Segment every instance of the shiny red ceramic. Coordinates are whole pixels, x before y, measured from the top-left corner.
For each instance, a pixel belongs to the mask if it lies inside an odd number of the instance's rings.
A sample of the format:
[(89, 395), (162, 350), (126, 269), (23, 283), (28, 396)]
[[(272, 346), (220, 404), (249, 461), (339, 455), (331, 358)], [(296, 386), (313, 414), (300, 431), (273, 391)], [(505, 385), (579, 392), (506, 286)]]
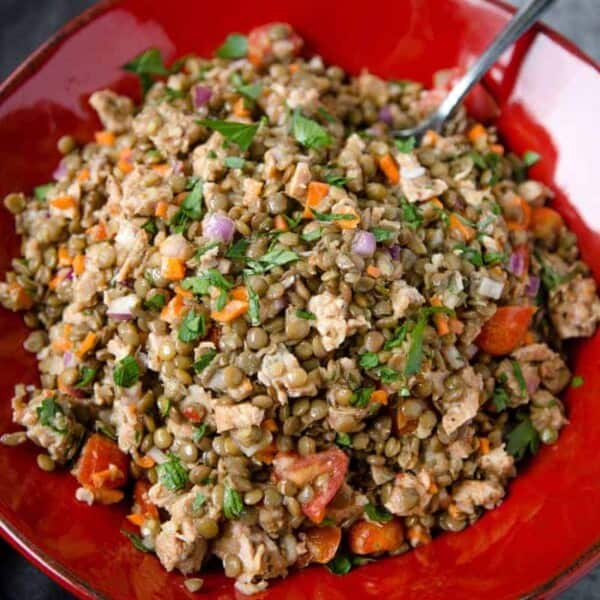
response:
[[(168, 60), (190, 52), (209, 55), (230, 31), (243, 31), (273, 20), (289, 21), (307, 41), (308, 48), (355, 73), (365, 67), (384, 77), (413, 78), (429, 83), (434, 70), (470, 63), (511, 15), (506, 6), (482, 0), (381, 0), (376, 3), (353, 3), (334, 0), (201, 2), (197, 0), (125, 0), (101, 3), (68, 26), (13, 74), (0, 89), (0, 196), (46, 182), (58, 160), (55, 141), (66, 132), (86, 141), (99, 125), (86, 100), (92, 91), (108, 86), (126, 93), (136, 93), (138, 84), (118, 67), (149, 46), (158, 46)], [(462, 533), (442, 535), (430, 545), (397, 558), (378, 561), (340, 577), (315, 567), (276, 582), (259, 597), (270, 600), (419, 599), (497, 599), (554, 595), (594, 565), (600, 555), (600, 334), (573, 348), (572, 365), (586, 384), (565, 394), (570, 422), (555, 446), (545, 447), (515, 481), (505, 502)], [(485, 81), (503, 109), (498, 125), (506, 144), (518, 152), (533, 149), (544, 157), (531, 171), (556, 192), (555, 204), (578, 235), (583, 256), (600, 279), (600, 199), (598, 189), (598, 151), (600, 103), (599, 68), (556, 34), (538, 28), (504, 56)], [(88, 507), (74, 501), (75, 481), (68, 473), (43, 473), (35, 464), (36, 448), (29, 445), (13, 448), (0, 447), (0, 532), (38, 566), (79, 597), (150, 600), (199, 597), (186, 591), (181, 575), (165, 573), (154, 556), (137, 552), (119, 532), (124, 525), (125, 507)], [(36, 381), (35, 361), (21, 349), (27, 331), (18, 316), (0, 312), (0, 431), (12, 430), (9, 403), (14, 383)], [(5, 245), (0, 257), (3, 272), (18, 249), (11, 216), (1, 210), (0, 233)], [(203, 598), (223, 600), (239, 597), (221, 573), (206, 575)]]

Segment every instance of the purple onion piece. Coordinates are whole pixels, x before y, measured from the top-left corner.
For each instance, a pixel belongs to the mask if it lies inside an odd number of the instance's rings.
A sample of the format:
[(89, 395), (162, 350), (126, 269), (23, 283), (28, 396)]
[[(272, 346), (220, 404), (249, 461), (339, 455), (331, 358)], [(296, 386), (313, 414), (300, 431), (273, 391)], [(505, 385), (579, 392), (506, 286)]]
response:
[(116, 321), (127, 321), (132, 319), (133, 315), (130, 313), (109, 313), (111, 312), (107, 313), (108, 317)]
[(540, 286), (540, 278), (534, 275), (530, 275), (525, 289), (525, 292), (528, 296), (533, 297), (537, 296)]
[(69, 351), (65, 351), (63, 355), (63, 363), (64, 367), (70, 367), (73, 361), (73, 353)]
[(393, 126), (393, 116), (390, 108), (387, 104), (379, 110), (378, 116), (379, 120), (391, 127)]
[(235, 230), (234, 222), (228, 217), (222, 214), (208, 214), (203, 221), (203, 234), (207, 239), (224, 243), (230, 243), (233, 238)]
[(68, 171), (66, 165), (64, 164), (64, 160), (61, 160), (58, 166), (53, 173), (53, 177), (55, 181), (58, 181), (67, 177), (68, 173)]
[(525, 266), (525, 261), (522, 252), (518, 251), (512, 252), (509, 258), (508, 268), (514, 275), (519, 277), (524, 274)]
[(399, 260), (400, 258), (401, 248), (399, 245), (395, 244), (388, 248), (391, 258), (394, 260)]
[(375, 253), (376, 247), (376, 240), (374, 235), (371, 232), (360, 230), (355, 233), (351, 246), (352, 251), (362, 257), (371, 257)]
[(198, 85), (194, 87), (193, 95), (194, 105), (197, 109), (198, 108), (208, 103), (212, 95), (212, 89), (207, 86)]

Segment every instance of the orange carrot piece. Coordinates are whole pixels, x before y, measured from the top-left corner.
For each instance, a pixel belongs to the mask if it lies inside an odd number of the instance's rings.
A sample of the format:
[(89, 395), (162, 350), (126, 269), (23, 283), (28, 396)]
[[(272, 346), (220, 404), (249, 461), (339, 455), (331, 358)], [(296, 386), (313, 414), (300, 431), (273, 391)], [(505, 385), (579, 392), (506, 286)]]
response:
[(450, 230), (455, 232), (466, 242), (473, 240), (476, 234), (475, 229), (463, 223), (457, 213), (451, 213), (449, 219), (449, 224)]
[(488, 454), (490, 451), (490, 442), (488, 438), (486, 437), (480, 437), (478, 438), (479, 448), (482, 454)]
[(366, 270), (367, 274), (374, 278), (378, 278), (381, 274), (381, 272), (379, 268), (374, 265), (369, 265)]
[(355, 554), (362, 555), (366, 555), (386, 551), (392, 551), (398, 549), (402, 544), (404, 540), (404, 529), (401, 519), (395, 518), (386, 523), (377, 523), (364, 520), (358, 521), (351, 526), (349, 533), (349, 543), (351, 551)]
[(449, 323), (450, 331), (458, 335), (462, 334), (464, 330), (464, 326), (463, 322), (458, 319), (454, 317), (450, 317), (449, 319)]
[(444, 207), (443, 203), (441, 201), (438, 197), (434, 197), (429, 200), (429, 202), (439, 209), (443, 209)]
[(288, 231), (289, 227), (287, 222), (283, 216), (281, 215), (276, 215), (274, 219), (274, 225), (276, 230), (279, 231)]
[(136, 458), (135, 463), (142, 468), (146, 469), (150, 469), (151, 468), (155, 465), (155, 461), (149, 456), (145, 456)]
[(308, 185), (306, 203), (304, 208), (303, 217), (307, 219), (313, 219), (311, 208), (316, 208), (326, 196), (329, 192), (330, 186), (324, 182), (311, 181)]
[(107, 239), (108, 235), (106, 228), (104, 223), (99, 223), (89, 228), (86, 232), (90, 237), (92, 241), (98, 242)]
[(58, 261), (59, 266), (69, 266), (72, 264), (73, 260), (66, 246), (59, 246), (57, 255)]
[(451, 503), (447, 508), (447, 512), (449, 513), (452, 518), (456, 519), (460, 518), (461, 514), (460, 511), (456, 505), (457, 504)]
[(159, 201), (156, 206), (155, 211), (155, 216), (164, 219), (167, 217), (168, 205), (168, 203), (164, 201)]
[(185, 275), (185, 264), (183, 260), (178, 258), (170, 257), (163, 257), (162, 262), (162, 275), (167, 279), (172, 281), (181, 280)]
[(400, 179), (400, 175), (398, 167), (390, 154), (387, 154), (378, 158), (378, 163), (380, 168), (386, 176), (390, 184), (395, 185), (399, 183)]
[(499, 144), (491, 144), (490, 146), (490, 150), (495, 153), (501, 155), (503, 155), (505, 151), (503, 145)]
[(531, 217), (530, 227), (533, 234), (537, 239), (549, 238), (558, 233), (563, 226), (564, 222), (561, 216), (558, 212), (551, 208), (543, 206), (545, 207), (537, 207), (532, 210)]
[(473, 143), (474, 143), (481, 137), (486, 135), (485, 127), (481, 123), (477, 123), (470, 128), (467, 134), (468, 139)]
[(261, 428), (271, 432), (275, 432), (278, 431), (278, 426), (275, 420), (270, 418), (266, 418), (268, 419), (263, 420), (261, 424)]
[(222, 310), (212, 312), (210, 317), (214, 320), (220, 322), (230, 322), (247, 312), (249, 306), (248, 302), (241, 300), (233, 299), (228, 302)]
[(97, 338), (97, 334), (92, 332), (88, 332), (86, 336), (79, 346), (79, 347), (76, 353), (79, 358), (83, 358), (90, 350), (92, 350), (96, 343)]
[(387, 405), (388, 401), (388, 393), (384, 389), (380, 389), (372, 392), (369, 399), (371, 403), (372, 402), (384, 405)]
[(73, 270), (76, 275), (80, 275), (84, 272), (85, 268), (85, 256), (83, 255), (77, 255), (77, 256), (73, 258), (72, 262)]
[[(437, 331), (440, 336), (448, 334), (450, 332), (449, 319), (448, 315), (439, 313), (434, 315), (434, 320), (436, 327)], [(442, 306), (443, 304), (440, 298), (436, 297), (432, 298), (431, 301), (432, 306)]]
[(49, 281), (48, 285), (50, 289), (55, 290), (65, 278), (66, 274), (59, 272)]
[(247, 288), (243, 286), (239, 286), (231, 290), (230, 294), (233, 299), (247, 302), (249, 298)]
[(164, 176), (168, 174), (171, 168), (167, 163), (160, 163), (162, 164), (157, 164), (153, 166), (152, 165), (152, 170), (155, 172), (160, 174)]
[(124, 497), (124, 492), (120, 491), (122, 490), (113, 489), (97, 488), (99, 489), (92, 488), (88, 488), (92, 493), (94, 497), (94, 501), (104, 505), (109, 505), (118, 503), (122, 501)]
[(423, 137), (422, 143), (426, 146), (435, 146), (440, 138), (439, 134), (433, 130), (428, 130)]
[(289, 64), (288, 69), (292, 75), (293, 74), (294, 74), (299, 70), (300, 66), (296, 63), (291, 63), (292, 64)]
[(507, 220), (507, 226), (510, 231), (520, 230), (527, 230), (531, 224), (532, 214), (532, 209), (528, 202), (516, 194), (512, 199), (512, 203), (517, 206), (520, 212), (520, 220)]
[(189, 299), (193, 298), (193, 293), (189, 290), (183, 289), (181, 286), (177, 285), (174, 289), (175, 293), (183, 298), (185, 298)]
[(72, 342), (65, 336), (63, 336), (58, 338), (54, 339), (51, 345), (54, 350), (58, 352), (66, 352), (72, 348)]
[(95, 140), (98, 145), (109, 146), (114, 145), (115, 141), (115, 135), (113, 132), (105, 130), (106, 131), (99, 131), (95, 133)]
[(89, 180), (90, 176), (90, 172), (88, 168), (82, 168), (77, 175), (77, 181), (81, 183), (83, 183)]
[(169, 302), (162, 310), (160, 315), (161, 319), (167, 321), (171, 321), (176, 320), (182, 316), (184, 309), (184, 301), (182, 296), (177, 294), (172, 298)]
[(73, 208), (77, 206), (77, 201), (73, 197), (69, 196), (63, 196), (52, 199), (50, 202), (50, 205), (55, 208), (63, 210), (64, 209), (69, 209)]
[(233, 106), (233, 114), (237, 117), (243, 118), (250, 116), (250, 111), (246, 107), (244, 99), (240, 96), (236, 101)]
[(127, 520), (137, 527), (141, 527), (143, 524), (145, 520), (145, 516), (142, 514), (137, 514), (133, 513), (126, 516)]
[(33, 300), (23, 286), (17, 282), (13, 282), (9, 284), (8, 289), (11, 301), (13, 301), (14, 305), (17, 310), (28, 310), (33, 304)]
[(340, 229), (355, 229), (360, 223), (360, 217), (357, 212), (353, 207), (349, 206), (344, 206), (336, 210), (336, 214), (350, 214), (355, 216), (356, 218), (352, 219), (342, 220), (338, 220), (334, 221)]

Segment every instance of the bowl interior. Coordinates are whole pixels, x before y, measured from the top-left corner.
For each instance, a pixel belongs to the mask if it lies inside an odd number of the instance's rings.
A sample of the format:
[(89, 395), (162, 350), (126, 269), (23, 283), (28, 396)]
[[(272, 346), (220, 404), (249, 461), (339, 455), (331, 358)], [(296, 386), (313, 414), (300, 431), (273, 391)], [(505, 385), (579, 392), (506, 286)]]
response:
[[(0, 89), (0, 196), (46, 182), (58, 161), (55, 141), (66, 132), (86, 141), (99, 126), (86, 101), (91, 92), (104, 86), (135, 95), (137, 83), (118, 68), (145, 47), (158, 46), (168, 60), (189, 52), (209, 55), (230, 31), (246, 31), (257, 24), (279, 20), (291, 22), (308, 42), (309, 49), (355, 73), (365, 67), (383, 77), (416, 79), (429, 83), (434, 70), (468, 64), (506, 21), (509, 13), (502, 6), (479, 0), (383, 0), (375, 7), (324, 0), (287, 3), (266, 0), (251, 7), (237, 0), (226, 5), (182, 0), (168, 10), (159, 0), (128, 0), (102, 3), (41, 52)], [(555, 446), (544, 448), (511, 486), (506, 502), (463, 533), (444, 535), (425, 548), (360, 568), (341, 578), (321, 568), (311, 568), (272, 585), (261, 597), (272, 599), (337, 598), (473, 598), (485, 594), (496, 599), (522, 596), (547, 588), (556, 591), (597, 560), (600, 540), (600, 463), (594, 456), (600, 446), (600, 377), (600, 334), (574, 347), (571, 365), (586, 384), (565, 394), (570, 423)], [(498, 126), (507, 145), (516, 151), (535, 150), (544, 157), (531, 172), (556, 192), (556, 205), (579, 238), (582, 254), (600, 280), (600, 206), (592, 180), (600, 107), (600, 79), (596, 67), (552, 33), (539, 30), (528, 35), (495, 66), (485, 81), (503, 107)], [(125, 507), (87, 507), (74, 500), (75, 481), (68, 473), (42, 473), (35, 464), (36, 448), (28, 444), (17, 448), (0, 447), (0, 516), (3, 535), (80, 597), (106, 596), (116, 599), (170, 599), (195, 596), (184, 589), (182, 576), (164, 573), (155, 557), (136, 552), (118, 530), (124, 526)], [(18, 316), (0, 310), (0, 359), (4, 374), (0, 381), (0, 432), (10, 430), (10, 400), (15, 382), (36, 382), (35, 360), (21, 349), (27, 331)], [(0, 209), (0, 233), (6, 242), (0, 256), (0, 268), (5, 272), (19, 247), (10, 214)], [(229, 582), (217, 573), (206, 576), (204, 597), (222, 600), (237, 597)]]

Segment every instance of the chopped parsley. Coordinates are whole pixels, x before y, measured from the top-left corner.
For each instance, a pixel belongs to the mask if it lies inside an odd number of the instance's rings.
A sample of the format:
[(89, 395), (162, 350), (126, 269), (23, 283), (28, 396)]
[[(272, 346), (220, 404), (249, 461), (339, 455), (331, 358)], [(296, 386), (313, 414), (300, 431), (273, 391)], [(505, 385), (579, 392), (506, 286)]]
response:
[(310, 209), (315, 219), (322, 222), (330, 222), (344, 220), (355, 220), (358, 218), (356, 214), (352, 213), (333, 213), (327, 214), (318, 212), (313, 209)]
[(180, 460), (175, 454), (169, 454), (168, 460), (161, 464), (157, 465), (156, 469), (160, 483), (170, 491), (177, 491), (183, 489), (188, 482), (189, 478), (188, 470), (182, 465)]
[(374, 387), (366, 387), (355, 390), (350, 400), (350, 404), (358, 408), (364, 408), (368, 406), (370, 398), (375, 389)]
[(336, 118), (323, 107), (318, 107), (317, 111), (324, 119), (331, 123), (332, 123), (336, 122)]
[(123, 66), (123, 70), (136, 74), (139, 77), (143, 95), (146, 94), (153, 84), (153, 76), (164, 76), (169, 75), (170, 71), (165, 67), (160, 50), (156, 48), (150, 48), (135, 57)]
[(195, 443), (199, 443), (203, 438), (206, 434), (208, 426), (205, 422), (195, 426), (194, 429), (193, 433), (192, 438)]
[(529, 150), (524, 153), (522, 157), (522, 161), (525, 167), (528, 168), (534, 165), (539, 162), (541, 158), (540, 154), (530, 150)]
[(100, 433), (112, 440), (117, 442), (117, 436), (115, 431), (113, 427), (103, 421), (99, 420), (95, 424), (95, 430)]
[(483, 266), (484, 260), (480, 252), (477, 250), (466, 245), (461, 243), (454, 246), (454, 251), (460, 253), (460, 256), (475, 266)]
[(144, 308), (151, 310), (156, 310), (156, 311), (160, 310), (165, 306), (166, 302), (166, 296), (162, 293), (156, 293), (151, 297), (144, 302)]
[(383, 383), (390, 383), (396, 381), (402, 377), (400, 373), (387, 365), (383, 365), (376, 368), (376, 374)]
[(233, 33), (228, 35), (224, 43), (216, 50), (216, 56), (220, 58), (231, 59), (243, 58), (247, 55), (248, 49), (248, 41), (246, 36), (238, 33)]
[(369, 503), (364, 507), (364, 511), (368, 518), (372, 521), (380, 522), (384, 523), (388, 522), (392, 520), (393, 516), (386, 508), (373, 505), (374, 504)]
[(299, 143), (307, 148), (321, 148), (331, 144), (331, 138), (329, 134), (320, 124), (313, 120), (302, 115), (299, 109), (296, 109), (292, 118), (292, 133), (294, 137)]
[(390, 339), (385, 342), (384, 346), (384, 350), (390, 350), (394, 348), (402, 345), (406, 338), (408, 330), (408, 323), (406, 322), (395, 330), (393, 335)]
[(170, 224), (177, 233), (182, 233), (187, 227), (190, 221), (194, 220), (198, 220), (202, 217), (203, 183), (202, 179), (196, 179), (193, 183), (191, 190), (182, 203), (179, 209), (172, 219)]
[(151, 553), (152, 549), (146, 546), (143, 542), (142, 538), (136, 534), (122, 529), (120, 530), (121, 534), (128, 538), (136, 550), (146, 553)]
[(261, 257), (257, 259), (247, 259), (248, 268), (248, 272), (256, 274), (264, 273), (277, 266), (282, 266), (298, 260), (299, 256), (296, 252), (286, 249), (283, 247), (276, 246)]
[(395, 144), (397, 148), (400, 152), (408, 154), (412, 152), (416, 145), (416, 138), (413, 136), (405, 139), (396, 139)]
[(395, 232), (391, 230), (379, 227), (375, 227), (370, 230), (375, 237), (376, 242), (388, 241), (394, 238)]
[(36, 412), (39, 420), (42, 425), (48, 427), (58, 433), (65, 433), (67, 428), (62, 428), (57, 424), (56, 420), (59, 415), (63, 417), (64, 413), (62, 408), (56, 401), (56, 396), (42, 399), (41, 405), (36, 408)]
[(209, 251), (214, 248), (219, 246), (219, 242), (212, 242), (210, 243), (205, 245), (198, 248), (195, 253), (195, 258), (198, 259), (200, 258)]
[(194, 512), (198, 512), (205, 503), (207, 499), (206, 498), (202, 493), (198, 493), (194, 499), (194, 500), (192, 504), (192, 509)]
[(241, 157), (233, 156), (227, 156), (224, 160), (224, 164), (229, 168), (235, 169), (239, 169), (243, 168), (245, 163), (245, 159)]
[(182, 287), (185, 289), (190, 290), (196, 295), (205, 295), (209, 294), (210, 288), (214, 287), (226, 292), (232, 288), (233, 284), (228, 281), (218, 270), (212, 268), (198, 276), (187, 277), (182, 282)]
[(206, 334), (206, 326), (204, 314), (197, 313), (193, 308), (185, 316), (178, 330), (178, 338), (181, 342), (188, 343), (194, 342)]
[(250, 284), (249, 279), (245, 276), (246, 289), (247, 289), (249, 305), (248, 310), (248, 315), (250, 322), (252, 326), (256, 326), (260, 324), (260, 302), (259, 297), (257, 293)]
[(502, 252), (486, 252), (483, 257), (485, 265), (493, 265), (497, 264), (502, 263), (506, 260), (506, 254)]
[(584, 383), (584, 379), (581, 375), (576, 375), (572, 378), (570, 386), (572, 388), (577, 388), (581, 387)]
[(113, 374), (114, 383), (118, 386), (128, 388), (133, 386), (138, 381), (140, 374), (140, 368), (138, 362), (131, 354), (116, 362)]
[(424, 219), (420, 211), (416, 205), (411, 204), (407, 202), (402, 202), (401, 206), (402, 208), (402, 217), (404, 222), (411, 228), (415, 230), (419, 228), (423, 223)]
[(517, 382), (519, 386), (520, 394), (521, 397), (527, 397), (527, 388), (525, 380), (519, 362), (516, 360), (512, 360), (511, 363), (513, 373)]
[(335, 443), (340, 446), (345, 447), (350, 447), (352, 442), (350, 437), (348, 433), (343, 433), (339, 432), (336, 434), (336, 438)]
[(233, 259), (238, 258), (244, 258), (248, 247), (250, 243), (248, 239), (242, 238), (229, 247), (225, 253), (225, 257)]
[(241, 497), (238, 491), (225, 484), (225, 488), (223, 504), (223, 512), (226, 519), (233, 520), (239, 518), (243, 511), (244, 507)]
[(97, 369), (85, 366), (80, 368), (80, 377), (78, 381), (75, 385), (75, 389), (84, 389), (90, 386), (94, 380), (97, 372)]
[(316, 320), (316, 315), (312, 312), (300, 309), (297, 309), (295, 312), (296, 317), (303, 319), (310, 320)]
[(251, 144), (253, 139), (259, 128), (259, 123), (248, 124), (231, 121), (213, 120), (200, 120), (198, 123), (220, 133), (230, 142), (235, 143), (242, 151), (246, 151)]
[(379, 360), (378, 355), (374, 352), (365, 352), (359, 356), (359, 363), (360, 367), (368, 370), (376, 368), (379, 364)]
[(210, 364), (217, 354), (217, 351), (214, 349), (210, 349), (205, 353), (201, 355), (197, 361), (193, 364), (193, 368), (196, 373), (200, 373)]
[(327, 172), (324, 176), (326, 182), (330, 185), (336, 187), (343, 187), (349, 180), (349, 178), (342, 176), (336, 174), (331, 172)]
[(305, 233), (301, 234), (301, 239), (305, 241), (310, 242), (315, 241), (321, 238), (322, 233), (322, 229), (319, 227), (320, 228), (313, 229)]
[(149, 219), (140, 227), (147, 232), (150, 236), (154, 236), (158, 232), (158, 228), (154, 219)]
[(536, 453), (539, 447), (539, 435), (537, 431), (533, 426), (529, 417), (519, 416), (520, 423), (513, 428), (506, 436), (507, 443), (506, 448), (508, 453), (515, 457), (516, 460), (521, 460), (528, 451), (532, 454)]
[(47, 194), (53, 187), (53, 183), (49, 183), (44, 185), (38, 186), (34, 188), (34, 195), (36, 199), (41, 202), (45, 201)]
[(501, 412), (507, 408), (508, 404), (509, 396), (506, 390), (501, 387), (495, 387), (493, 393), (492, 397), (492, 401), (496, 409)]

